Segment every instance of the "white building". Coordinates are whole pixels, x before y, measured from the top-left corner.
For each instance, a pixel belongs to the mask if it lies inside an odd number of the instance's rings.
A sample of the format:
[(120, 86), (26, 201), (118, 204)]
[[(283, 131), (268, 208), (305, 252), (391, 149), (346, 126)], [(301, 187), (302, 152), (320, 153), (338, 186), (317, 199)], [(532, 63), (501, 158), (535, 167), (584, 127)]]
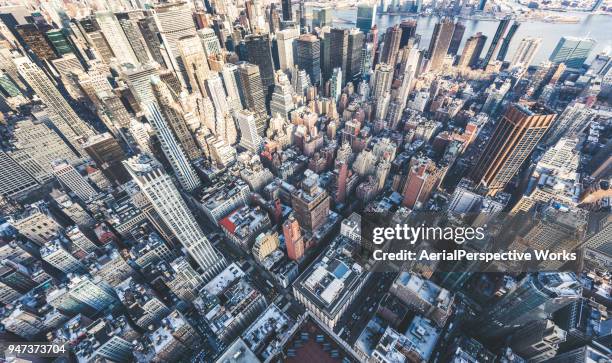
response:
[(219, 271), (226, 261), (214, 249), (202, 231), (170, 177), (163, 170), (161, 164), (151, 157), (142, 154), (122, 162), (149, 201), (165, 223), (172, 231), (183, 246), (201, 268), (206, 275), (213, 274)]
[(243, 110), (236, 113), (236, 117), (239, 127), (241, 134), (240, 140), (239, 144), (247, 150), (254, 153), (258, 153), (261, 146), (262, 142), (261, 136), (257, 133), (257, 127), (255, 118), (255, 114), (251, 111), (247, 110)]
[(53, 166), (53, 173), (60, 182), (74, 193), (84, 202), (87, 202), (93, 199), (97, 196), (97, 192), (95, 190), (79, 172), (71, 165), (65, 161), (56, 161)]

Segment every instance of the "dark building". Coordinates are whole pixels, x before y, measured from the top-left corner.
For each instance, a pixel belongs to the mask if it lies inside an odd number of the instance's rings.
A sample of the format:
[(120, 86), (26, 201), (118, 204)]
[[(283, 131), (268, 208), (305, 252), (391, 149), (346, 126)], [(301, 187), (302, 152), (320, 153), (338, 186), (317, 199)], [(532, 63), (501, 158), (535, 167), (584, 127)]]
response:
[(400, 24), (401, 34), (399, 49), (401, 49), (407, 45), (410, 38), (412, 38), (416, 36), (417, 21), (412, 19), (403, 20)]
[(164, 59), (160, 49), (160, 44), (158, 36), (157, 37), (158, 30), (157, 26), (153, 17), (148, 16), (142, 19), (138, 20), (137, 24), (140, 31), (151, 56), (156, 62), (165, 67)]
[(245, 62), (240, 62), (238, 70), (241, 98), (243, 101), (243, 106), (256, 114), (256, 122), (258, 133), (262, 136), (264, 135), (266, 127), (266, 120), (267, 116), (265, 98), (262, 82), (259, 69), (256, 65)]
[(465, 32), (465, 26), (463, 23), (457, 22), (455, 26), (449, 47), (447, 53), (451, 55), (457, 55), (463, 36)]
[(510, 43), (513, 37), (520, 25), (520, 23), (516, 22), (514, 22), (510, 28), (508, 32), (504, 38), (499, 51), (496, 59), (499, 61), (504, 61), (508, 51)]
[(356, 87), (361, 78), (362, 50), (365, 38), (365, 34), (362, 32), (354, 29), (350, 31), (348, 38), (347, 64), (347, 68), (346, 72), (347, 82), (349, 81), (353, 82)]
[(399, 50), (402, 33), (400, 26), (395, 26), (387, 29), (384, 38), (384, 42), (380, 58), (380, 63), (385, 63), (390, 65), (394, 67), (396, 63)]
[(506, 185), (515, 175), (555, 119), (557, 114), (545, 106), (538, 103), (516, 103), (509, 107), (499, 121), (484, 150), (480, 159), (473, 170), (472, 180), (487, 188), (490, 195), (494, 195), (503, 190)]
[(83, 143), (83, 148), (101, 170), (104, 175), (118, 184), (124, 184), (132, 179), (122, 163), (126, 156), (116, 139), (109, 133), (104, 133), (90, 137), (84, 145)]
[(47, 38), (45, 33), (51, 29), (51, 27), (47, 25), (24, 24), (16, 26), (16, 29), (24, 43), (24, 47), (31, 50), (40, 60), (50, 60), (56, 58), (56, 54), (51, 44)]
[(48, 40), (51, 44), (57, 54), (61, 56), (69, 53), (73, 53), (74, 51), (70, 44), (69, 40), (62, 30), (55, 29), (53, 30), (47, 31), (46, 35)]
[(458, 65), (459, 68), (465, 68), (469, 67), (474, 68), (478, 65), (482, 51), (486, 42), (487, 37), (480, 32), (468, 38), (462, 52)]
[(263, 87), (266, 95), (271, 92), (270, 88), (274, 85), (274, 68), (271, 50), (270, 39), (268, 34), (264, 34), (260, 35), (250, 35), (245, 38), (245, 42), (247, 53), (247, 61), (258, 66)]
[(346, 29), (333, 28), (329, 34), (329, 70), (329, 75), (331, 75), (331, 70), (338, 67), (342, 69), (343, 73), (343, 84), (347, 83), (346, 82), (347, 59), (348, 49), (348, 37), (349, 31)]
[(293, 17), (292, 10), (292, 4), (291, 0), (282, 0), (281, 3), (283, 20), (287, 21), (291, 21)]
[(444, 18), (435, 25), (428, 51), (428, 55), (430, 63), (429, 69), (432, 71), (438, 70), (442, 65), (447, 54), (454, 30), (455, 24), (451, 18)]
[(511, 21), (510, 17), (505, 19), (501, 20), (499, 24), (495, 34), (492, 40), (489, 48), (483, 61), (482, 68), (485, 69), (498, 51), (501, 45), (502, 40)]
[(320, 41), (314, 34), (302, 34), (296, 41), (296, 65), (301, 69), (305, 70), (309, 76), (310, 80), (313, 85), (319, 85), (321, 81), (320, 52)]

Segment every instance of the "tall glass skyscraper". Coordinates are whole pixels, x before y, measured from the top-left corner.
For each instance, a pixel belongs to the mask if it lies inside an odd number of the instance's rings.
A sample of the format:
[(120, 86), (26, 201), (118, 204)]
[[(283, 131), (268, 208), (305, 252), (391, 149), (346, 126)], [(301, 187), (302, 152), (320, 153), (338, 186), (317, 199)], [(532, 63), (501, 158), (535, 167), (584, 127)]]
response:
[(566, 36), (563, 36), (559, 41), (549, 59), (552, 63), (564, 63), (569, 68), (581, 68), (584, 62), (585, 62), (596, 43), (592, 38), (582, 38)]
[(366, 35), (371, 29), (374, 24), (374, 22), (376, 15), (376, 7), (368, 4), (359, 4), (358, 7), (357, 12), (356, 27), (360, 29)]

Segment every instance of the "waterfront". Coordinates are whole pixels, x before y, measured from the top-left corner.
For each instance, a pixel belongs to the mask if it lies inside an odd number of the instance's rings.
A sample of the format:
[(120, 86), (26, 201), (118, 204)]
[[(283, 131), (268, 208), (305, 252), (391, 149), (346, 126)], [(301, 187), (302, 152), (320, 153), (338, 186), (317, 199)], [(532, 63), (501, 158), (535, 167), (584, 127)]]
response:
[[(598, 42), (591, 54), (591, 58), (598, 53), (611, 50), (612, 46), (612, 17), (604, 15), (594, 15), (577, 13), (574, 15), (582, 19), (577, 23), (555, 23), (531, 21), (522, 23), (512, 41), (508, 53), (508, 58), (512, 57), (522, 38), (530, 36), (543, 37), (542, 44), (534, 59), (534, 65), (547, 59), (562, 36), (575, 36), (580, 37), (588, 35)], [(498, 26), (498, 20), (461, 20), (467, 26), (459, 51), (460, 53), (467, 38), (477, 32), (481, 32), (488, 37), (487, 47)], [(418, 17), (417, 33), (421, 35), (420, 48), (424, 49), (428, 47), (433, 29), (438, 20), (438, 16)], [(417, 18), (416, 16), (384, 14), (377, 16), (376, 22), (381, 34), (389, 27), (399, 23), (404, 19)], [(356, 17), (356, 8), (334, 10), (334, 19), (340, 20), (333, 26), (344, 27), (353, 27), (354, 23), (345, 22), (347, 20), (354, 21)]]

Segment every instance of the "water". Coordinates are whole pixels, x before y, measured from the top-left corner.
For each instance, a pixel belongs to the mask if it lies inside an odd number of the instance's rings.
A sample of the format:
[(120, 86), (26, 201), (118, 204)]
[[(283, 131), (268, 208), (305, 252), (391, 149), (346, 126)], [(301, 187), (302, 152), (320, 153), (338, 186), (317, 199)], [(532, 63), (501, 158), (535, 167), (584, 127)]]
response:
[[(542, 61), (547, 60), (562, 36), (571, 36), (582, 37), (588, 35), (597, 41), (595, 48), (591, 52), (589, 60), (599, 53), (612, 50), (612, 16), (577, 13), (570, 14), (581, 18), (580, 22), (575, 24), (559, 23), (549, 23), (532, 21), (528, 22), (522, 22), (511, 42), (506, 60), (510, 60), (521, 40), (526, 37), (533, 36), (544, 38), (540, 47), (536, 54), (533, 63), (535, 65)], [(459, 51), (459, 55), (467, 38), (477, 32), (481, 32), (488, 37), (485, 52), (488, 47), (498, 25), (499, 21), (479, 20), (462, 20), (466, 28)], [(426, 49), (430, 41), (434, 26), (438, 20), (437, 16), (418, 17), (417, 33), (421, 35), (420, 49)], [(388, 27), (398, 24), (404, 19), (415, 18), (405, 15), (391, 15), (383, 14), (376, 17), (376, 23), (379, 29), (379, 34), (383, 34)], [(334, 13), (334, 18), (354, 21), (356, 17), (356, 9), (336, 9)], [(334, 25), (340, 27), (351, 27), (355, 24), (343, 22)]]

